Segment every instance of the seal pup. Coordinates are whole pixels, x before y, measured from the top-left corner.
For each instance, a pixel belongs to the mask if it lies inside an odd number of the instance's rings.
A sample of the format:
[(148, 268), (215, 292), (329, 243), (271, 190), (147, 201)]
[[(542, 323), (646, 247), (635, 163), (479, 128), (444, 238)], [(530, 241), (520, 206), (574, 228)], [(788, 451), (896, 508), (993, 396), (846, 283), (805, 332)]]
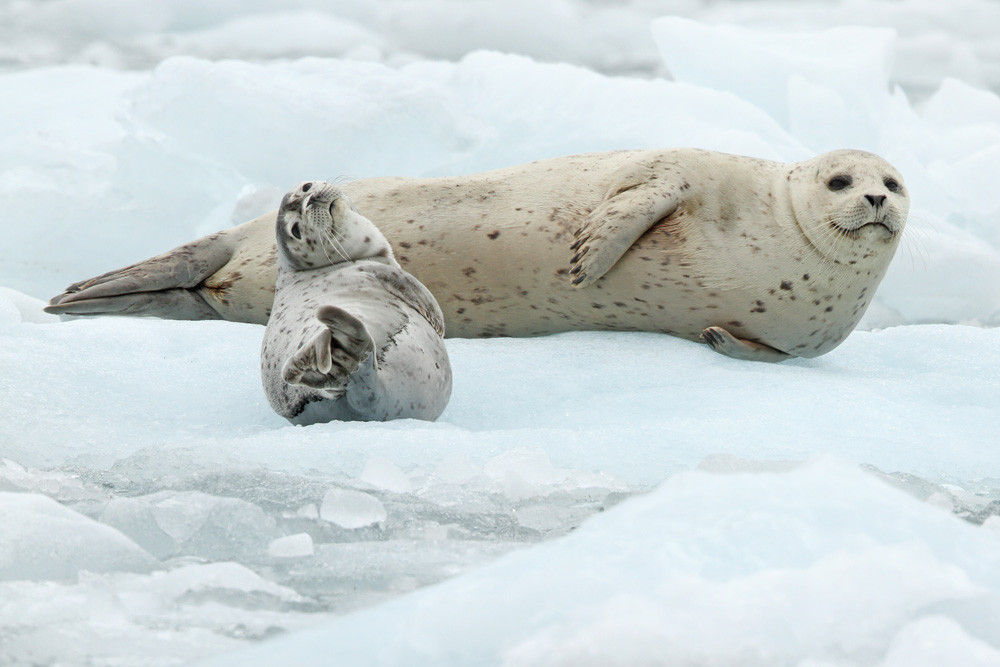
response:
[(337, 420), (437, 419), (450, 398), (452, 374), (444, 342), (444, 320), (437, 302), (426, 288), (401, 268), (383, 234), (334, 185), (316, 181), (302, 183), (283, 196), (275, 225), (278, 265), (274, 302), (261, 347), (261, 371), (265, 392), (273, 409), (297, 425)]
[[(596, 153), (563, 157), (456, 178), (369, 178), (345, 183), (342, 190), (360, 204), (397, 250), (400, 264), (426, 285), (440, 302), (451, 337), (530, 336), (573, 330), (656, 331), (707, 342), (722, 354), (745, 359), (778, 360), (791, 356), (814, 357), (835, 348), (857, 326), (894, 254), (908, 213), (908, 196), (900, 174), (882, 158), (862, 151), (842, 150), (790, 164), (695, 149), (668, 149)], [(183, 318), (219, 317), (238, 321), (267, 322), (274, 279), (273, 213), (201, 239), (147, 261), (74, 285), (52, 301), (49, 312), (77, 314), (127, 313)]]

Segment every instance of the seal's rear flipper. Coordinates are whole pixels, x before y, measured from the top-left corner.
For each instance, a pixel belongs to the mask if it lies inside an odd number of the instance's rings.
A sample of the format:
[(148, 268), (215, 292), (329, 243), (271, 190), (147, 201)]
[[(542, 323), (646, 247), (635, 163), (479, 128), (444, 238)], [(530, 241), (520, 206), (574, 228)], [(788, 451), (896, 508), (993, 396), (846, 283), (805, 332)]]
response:
[(130, 293), (114, 296), (89, 299), (54, 302), (44, 308), (45, 312), (61, 315), (124, 315), (158, 317), (167, 319), (205, 320), (222, 319), (220, 314), (205, 302), (203, 298), (196, 291), (184, 289), (172, 289), (163, 291)]
[(717, 352), (724, 355), (735, 359), (751, 361), (778, 362), (788, 359), (791, 355), (763, 344), (737, 338), (723, 328), (713, 326), (705, 329), (700, 337)]
[(317, 389), (340, 391), (346, 388), (348, 381), (364, 364), (374, 369), (374, 344), (363, 323), (348, 312), (334, 306), (322, 306), (317, 313), (317, 318), (325, 327), (286, 361), (282, 371), (282, 377), (288, 384), (301, 385)]
[(70, 285), (62, 294), (53, 298), (45, 309), (49, 313), (77, 315), (100, 315), (111, 314), (156, 316), (171, 319), (220, 319), (220, 315), (193, 290), (221, 268), (233, 257), (233, 247), (222, 234), (214, 234), (181, 246), (145, 261)]

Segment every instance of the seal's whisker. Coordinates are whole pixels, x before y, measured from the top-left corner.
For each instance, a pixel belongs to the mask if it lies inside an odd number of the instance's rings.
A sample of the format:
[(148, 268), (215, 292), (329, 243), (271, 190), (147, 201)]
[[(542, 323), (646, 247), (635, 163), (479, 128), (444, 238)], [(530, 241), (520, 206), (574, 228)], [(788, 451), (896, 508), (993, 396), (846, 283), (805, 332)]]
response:
[(343, 257), (334, 241), (326, 231), (320, 231), (324, 252), (331, 264), (334, 263), (327, 250), (327, 245), (339, 256)]
[[(327, 250), (325, 242), (320, 242), (320, 246), (323, 252), (327, 259), (328, 263), (332, 265), (334, 263)], [(325, 238), (321, 238), (321, 241), (325, 241)], [(321, 235), (322, 237), (322, 232)]]
[[(352, 261), (341, 244), (328, 232), (333, 230), (325, 230), (321, 232), (325, 239), (339, 256), (346, 262)], [(331, 264), (333, 263), (331, 259)]]
[(913, 271), (917, 269), (917, 260), (919, 260), (922, 269), (926, 270), (929, 262), (930, 254), (927, 245), (929, 237), (926, 230), (914, 227), (909, 229), (902, 239), (902, 251), (910, 259), (910, 267)]

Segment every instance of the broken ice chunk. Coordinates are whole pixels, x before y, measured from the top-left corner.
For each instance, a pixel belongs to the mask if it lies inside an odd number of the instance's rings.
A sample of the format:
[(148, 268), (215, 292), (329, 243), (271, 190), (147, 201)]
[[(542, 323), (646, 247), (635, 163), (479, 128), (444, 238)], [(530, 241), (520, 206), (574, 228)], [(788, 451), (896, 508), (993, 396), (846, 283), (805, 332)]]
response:
[(363, 492), (336, 488), (330, 490), (325, 494), (320, 510), (320, 517), (343, 528), (352, 529), (364, 527), (384, 521), (387, 517), (387, 512), (382, 502), (373, 496)]

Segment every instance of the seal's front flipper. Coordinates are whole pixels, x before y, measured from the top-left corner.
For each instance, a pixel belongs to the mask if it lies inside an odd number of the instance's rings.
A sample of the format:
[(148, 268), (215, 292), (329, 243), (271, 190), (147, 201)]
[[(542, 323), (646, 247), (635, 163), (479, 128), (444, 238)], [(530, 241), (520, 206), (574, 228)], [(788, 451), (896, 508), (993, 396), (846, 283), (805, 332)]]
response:
[(374, 360), (368, 357), (374, 357), (374, 344), (363, 323), (351, 314), (337, 307), (323, 306), (317, 312), (317, 317), (325, 327), (286, 361), (282, 371), (283, 380), (290, 384), (339, 392), (345, 389), (350, 378), (365, 363), (374, 367)]
[(142, 262), (71, 285), (61, 294), (53, 298), (44, 310), (57, 314), (90, 315), (119, 314), (156, 316), (173, 319), (219, 319), (219, 314), (193, 290), (221, 268), (232, 258), (234, 250), (226, 235), (220, 233), (204, 237)]
[(579, 287), (586, 287), (605, 275), (640, 237), (657, 223), (675, 212), (677, 208), (677, 199), (663, 188), (665, 184), (652, 181), (622, 186), (589, 214), (570, 248), (576, 252), (571, 261), (572, 284)]
[(751, 361), (778, 362), (790, 358), (790, 355), (763, 344), (737, 338), (723, 328), (713, 326), (705, 329), (701, 335), (702, 339), (717, 352), (732, 358)]

